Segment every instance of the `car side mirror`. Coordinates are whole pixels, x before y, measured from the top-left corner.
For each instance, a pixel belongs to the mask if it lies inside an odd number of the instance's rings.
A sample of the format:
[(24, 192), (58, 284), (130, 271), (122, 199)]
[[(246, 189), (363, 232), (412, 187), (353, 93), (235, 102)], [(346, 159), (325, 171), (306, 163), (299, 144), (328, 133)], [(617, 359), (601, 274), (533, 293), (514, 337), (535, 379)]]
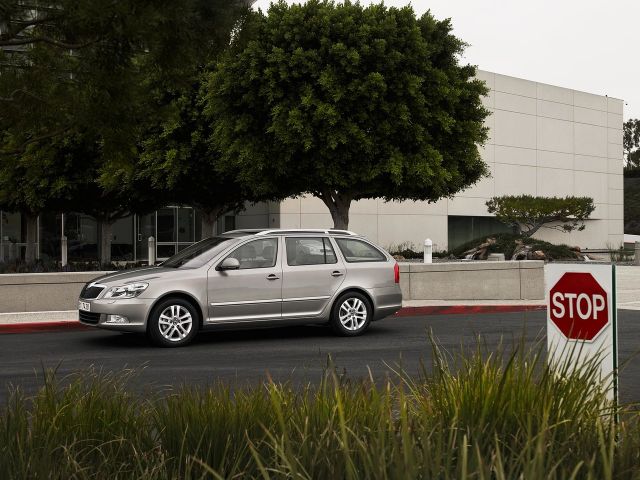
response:
[(217, 270), (223, 271), (230, 270), (238, 270), (240, 267), (240, 263), (238, 259), (230, 257), (229, 257), (227, 258), (226, 258), (218, 265)]

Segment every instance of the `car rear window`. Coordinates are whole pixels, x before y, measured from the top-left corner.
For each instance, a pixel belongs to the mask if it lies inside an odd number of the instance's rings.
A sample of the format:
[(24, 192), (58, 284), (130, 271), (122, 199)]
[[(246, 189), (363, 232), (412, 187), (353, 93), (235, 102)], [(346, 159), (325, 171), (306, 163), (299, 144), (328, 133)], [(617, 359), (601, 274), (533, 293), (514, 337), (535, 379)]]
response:
[(346, 238), (334, 238), (339, 247), (346, 261), (350, 263), (386, 261), (386, 256), (381, 252), (366, 242), (361, 240)]

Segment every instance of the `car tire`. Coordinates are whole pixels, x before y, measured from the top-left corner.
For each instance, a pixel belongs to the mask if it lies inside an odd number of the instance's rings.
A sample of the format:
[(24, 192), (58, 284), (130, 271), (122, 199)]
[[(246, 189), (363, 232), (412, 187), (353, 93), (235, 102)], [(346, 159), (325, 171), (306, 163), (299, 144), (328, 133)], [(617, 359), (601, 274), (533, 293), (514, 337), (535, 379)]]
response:
[(181, 298), (167, 298), (156, 305), (152, 311), (149, 318), (147, 328), (147, 333), (148, 337), (153, 344), (162, 347), (180, 347), (189, 344), (197, 334), (199, 327), (199, 315), (197, 311), (191, 303)]
[(369, 326), (373, 313), (373, 308), (368, 298), (363, 294), (356, 292), (347, 292), (339, 297), (333, 306), (332, 310), (330, 323), (333, 330), (337, 335), (344, 336), (357, 336), (362, 334)]

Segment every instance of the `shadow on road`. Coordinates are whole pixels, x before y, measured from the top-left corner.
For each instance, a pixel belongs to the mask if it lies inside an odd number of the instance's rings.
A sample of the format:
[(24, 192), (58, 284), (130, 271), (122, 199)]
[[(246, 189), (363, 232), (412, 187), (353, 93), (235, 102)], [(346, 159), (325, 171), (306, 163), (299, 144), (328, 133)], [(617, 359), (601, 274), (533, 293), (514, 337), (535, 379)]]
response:
[[(192, 343), (184, 348), (188, 349), (217, 344), (231, 344), (235, 342), (258, 342), (274, 340), (284, 341), (289, 340), (332, 339), (339, 341), (349, 341), (349, 338), (336, 336), (328, 326), (308, 325), (306, 326), (268, 327), (260, 328), (230, 329), (229, 328), (209, 329), (199, 332)], [(133, 348), (138, 349), (146, 347), (153, 349), (159, 348), (152, 345), (144, 334), (111, 332), (102, 330), (103, 335), (94, 335), (80, 340), (86, 345), (92, 347), (124, 349)], [(373, 324), (361, 338), (376, 338), (389, 334), (394, 330), (392, 325), (379, 325)]]

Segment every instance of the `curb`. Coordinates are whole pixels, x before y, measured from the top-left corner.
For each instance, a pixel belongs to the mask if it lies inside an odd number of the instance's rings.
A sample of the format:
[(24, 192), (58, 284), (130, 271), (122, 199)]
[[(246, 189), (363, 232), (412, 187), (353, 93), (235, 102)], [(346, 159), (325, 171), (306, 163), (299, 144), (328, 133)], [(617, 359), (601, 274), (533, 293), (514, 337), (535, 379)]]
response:
[[(533, 304), (531, 305), (467, 305), (403, 307), (390, 318), (429, 315), (454, 315), (492, 313), (508, 313), (546, 310), (546, 305)], [(35, 322), (22, 323), (0, 324), (0, 334), (12, 334), (46, 332), (63, 331), (86, 331), (91, 330), (91, 327), (81, 324), (78, 320)]]

